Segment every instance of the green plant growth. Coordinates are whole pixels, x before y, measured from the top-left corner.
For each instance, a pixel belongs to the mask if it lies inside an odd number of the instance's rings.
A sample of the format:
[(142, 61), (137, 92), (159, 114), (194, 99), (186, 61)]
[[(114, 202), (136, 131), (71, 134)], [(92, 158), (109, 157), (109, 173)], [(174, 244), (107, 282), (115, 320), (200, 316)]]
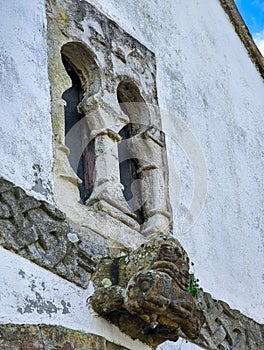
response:
[(199, 279), (196, 279), (193, 273), (191, 273), (190, 276), (190, 278), (188, 290), (191, 294), (194, 297), (192, 298), (198, 299), (199, 291), (200, 291), (200, 287), (198, 281), (199, 283)]

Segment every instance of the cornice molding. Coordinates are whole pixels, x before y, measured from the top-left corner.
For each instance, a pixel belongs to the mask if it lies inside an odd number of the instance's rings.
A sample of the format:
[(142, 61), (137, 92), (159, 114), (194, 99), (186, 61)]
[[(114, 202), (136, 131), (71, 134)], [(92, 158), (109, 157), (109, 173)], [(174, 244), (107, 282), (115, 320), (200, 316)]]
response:
[(245, 23), (234, 1), (235, 0), (219, 0), (223, 8), (229, 17), (232, 24), (237, 34), (244, 45), (248, 52), (249, 56), (259, 72), (264, 80), (264, 58), (260, 52), (253, 39), (246, 24)]

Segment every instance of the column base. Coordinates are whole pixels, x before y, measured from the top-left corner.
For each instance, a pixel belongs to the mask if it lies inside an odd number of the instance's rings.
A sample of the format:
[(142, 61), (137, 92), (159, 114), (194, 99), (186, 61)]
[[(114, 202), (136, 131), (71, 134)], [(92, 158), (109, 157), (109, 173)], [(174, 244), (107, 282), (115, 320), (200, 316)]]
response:
[(117, 219), (124, 223), (134, 230), (140, 231), (140, 226), (136, 220), (136, 215), (131, 212), (125, 199), (122, 192), (122, 186), (115, 183), (106, 182), (98, 186), (96, 186), (90, 197), (86, 201), (85, 205), (92, 207), (97, 210), (100, 210)]
[(153, 214), (152, 212), (149, 217), (147, 219), (143, 224), (141, 229), (141, 233), (145, 236), (148, 236), (154, 233), (166, 235), (170, 235), (172, 231), (172, 227), (171, 216), (169, 212), (155, 210)]

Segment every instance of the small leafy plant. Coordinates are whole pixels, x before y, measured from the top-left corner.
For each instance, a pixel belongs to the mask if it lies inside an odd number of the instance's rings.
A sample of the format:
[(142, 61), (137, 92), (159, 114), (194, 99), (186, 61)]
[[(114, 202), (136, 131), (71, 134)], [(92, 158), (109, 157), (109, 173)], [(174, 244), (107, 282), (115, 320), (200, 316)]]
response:
[(199, 283), (199, 279), (196, 279), (193, 273), (190, 274), (190, 279), (189, 283), (188, 290), (191, 294), (194, 297), (192, 298), (198, 299), (199, 291), (200, 291), (200, 287), (198, 281)]
[(190, 279), (189, 283), (188, 290), (191, 294), (194, 297), (192, 298), (198, 299), (199, 293), (200, 292), (199, 279), (196, 279), (195, 276), (195, 271), (194, 264), (195, 263), (191, 262), (191, 270), (192, 270), (190, 274)]

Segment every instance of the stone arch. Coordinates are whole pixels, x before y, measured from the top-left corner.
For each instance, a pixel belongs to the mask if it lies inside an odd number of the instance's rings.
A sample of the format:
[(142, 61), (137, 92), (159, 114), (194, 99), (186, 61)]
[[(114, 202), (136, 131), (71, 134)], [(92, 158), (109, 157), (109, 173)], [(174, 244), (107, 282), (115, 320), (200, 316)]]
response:
[(91, 96), (95, 94), (99, 91), (101, 82), (100, 79), (99, 68), (91, 51), (83, 44), (79, 42), (71, 42), (64, 44), (61, 50), (61, 56), (64, 67), (72, 82), (72, 86), (63, 93), (62, 97), (66, 102), (64, 113), (65, 145), (69, 148), (70, 152), (68, 158), (71, 166), (81, 181), (78, 186), (81, 202), (84, 204), (91, 194), (94, 186), (95, 176), (95, 166), (94, 143), (90, 136), (89, 121), (84, 119), (84, 114), (80, 111), (79, 106), (83, 99)]
[(84, 44), (80, 42), (68, 42), (62, 46), (61, 51), (62, 56), (73, 66), (80, 79), (84, 93), (88, 97), (96, 94), (100, 90), (101, 82), (100, 69), (97, 63), (96, 57), (94, 53)]

